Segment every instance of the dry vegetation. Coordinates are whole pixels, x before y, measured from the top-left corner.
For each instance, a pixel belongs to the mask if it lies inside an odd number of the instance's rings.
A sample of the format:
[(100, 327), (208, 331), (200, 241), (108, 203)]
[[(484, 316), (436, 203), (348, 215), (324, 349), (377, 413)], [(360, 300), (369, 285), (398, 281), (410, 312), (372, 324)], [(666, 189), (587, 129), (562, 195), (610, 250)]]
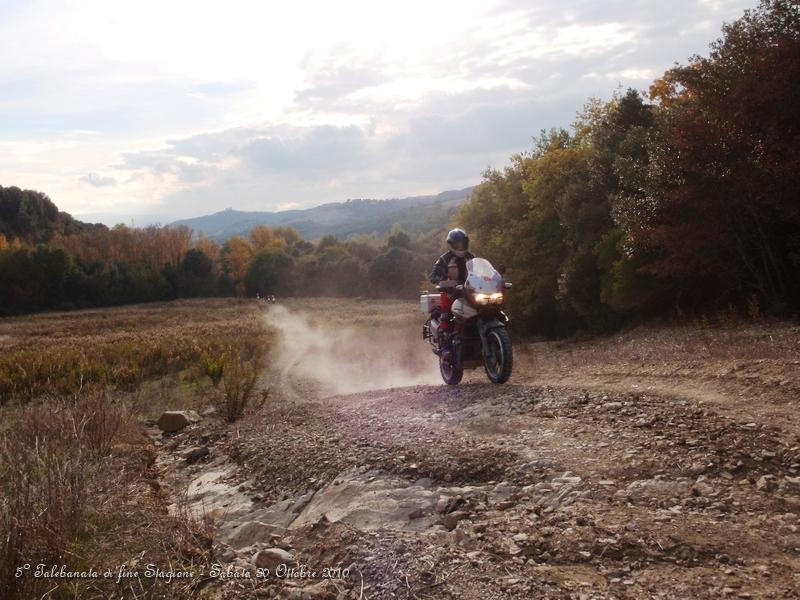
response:
[[(196, 597), (195, 581), (168, 584), (157, 579), (138, 578), (117, 583), (116, 572), (120, 565), (142, 569), (147, 563), (185, 570), (211, 560), (208, 524), (168, 513), (171, 499), (163, 492), (155, 464), (156, 450), (142, 423), (156, 417), (163, 409), (198, 408), (219, 404), (229, 421), (240, 417), (254, 393), (267, 345), (258, 310), (251, 301), (203, 300), (70, 313), (48, 314), (0, 321), (0, 540), (0, 598), (56, 597)], [(116, 571), (113, 579), (67, 579), (16, 577), (17, 566), (42, 564), (76, 571), (109, 567)]]
[(48, 314), (31, 317), (5, 320), (0, 325), (0, 403), (16, 400), (27, 400), (43, 393), (78, 395), (85, 386), (97, 386), (129, 391), (139, 389), (145, 382), (191, 369), (195, 371), (204, 357), (219, 355), (234, 349), (246, 359), (258, 357), (264, 350), (255, 325), (256, 317), (243, 310), (252, 303), (232, 300), (207, 300), (145, 305), (140, 307)]
[[(254, 583), (198, 577), (169, 583), (162, 579), (41, 579), (14, 576), (18, 565), (41, 563), (76, 570), (102, 567), (143, 569), (145, 565), (207, 573), (211, 562), (251, 568), (254, 547), (227, 548), (214, 537), (214, 524), (197, 516), (188, 493), (184, 510), (170, 510), (178, 491), (219, 465), (233, 470), (229, 492), (259, 512), (280, 501), (319, 493), (352, 469), (425, 483), (425, 493), (486, 488), (487, 500), (467, 500), (455, 529), (440, 523), (423, 532), (402, 530), (419, 517), (402, 516), (399, 530), (363, 531), (349, 521), (284, 531), (279, 543), (308, 565), (357, 565), (358, 578), (314, 583), (347, 597), (565, 597), (580, 589), (589, 597), (718, 597), (760, 588), (793, 597), (799, 537), (796, 519), (800, 420), (793, 409), (800, 386), (800, 330), (795, 323), (696, 323), (689, 326), (645, 326), (589, 341), (515, 343), (520, 359), (511, 385), (491, 387), (480, 370), (468, 374), (462, 387), (441, 386), (433, 357), (420, 339), (421, 315), (414, 303), (317, 298), (288, 300), (263, 312), (253, 301), (199, 300), (0, 320), (0, 598), (138, 598), (253, 597)], [(204, 409), (214, 406), (218, 414), (173, 435), (151, 438), (146, 427), (165, 409)], [(267, 597), (299, 590), (309, 582), (261, 580), (254, 585)], [(549, 494), (564, 482), (577, 486), (563, 507)], [(271, 339), (276, 349), (269, 359), (269, 390), (261, 374)], [(203, 447), (212, 460), (187, 463), (188, 454)], [(669, 499), (642, 492), (648, 493), (669, 487)], [(510, 498), (490, 495), (513, 487)]]

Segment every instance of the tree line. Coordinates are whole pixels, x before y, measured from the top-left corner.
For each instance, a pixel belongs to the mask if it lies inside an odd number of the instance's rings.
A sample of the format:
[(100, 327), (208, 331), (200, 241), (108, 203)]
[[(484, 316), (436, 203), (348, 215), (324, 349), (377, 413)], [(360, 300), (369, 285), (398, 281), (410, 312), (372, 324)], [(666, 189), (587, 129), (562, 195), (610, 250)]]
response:
[(66, 230), (58, 225), (66, 218), (56, 208), (37, 221), (18, 214), (38, 214), (32, 207), (51, 206), (52, 202), (40, 192), (10, 188), (0, 190), (0, 210), (12, 217), (5, 221), (7, 233), (0, 233), (0, 314), (14, 314), (47, 309), (68, 309), (165, 300), (188, 297), (262, 295), (413, 297), (418, 292), (427, 266), (433, 261), (433, 246), (420, 235), (416, 240), (399, 230), (382, 242), (368, 237), (344, 240), (328, 235), (313, 243), (303, 239), (292, 229), (257, 226), (246, 236), (234, 236), (220, 245), (183, 226), (133, 228), (121, 225), (110, 228), (101, 225), (73, 224)]
[(797, 0), (766, 0), (723, 29), (723, 36), (711, 45), (709, 57), (692, 56), (687, 65), (674, 66), (652, 84), (647, 98), (635, 90), (617, 94), (608, 102), (589, 101), (571, 129), (542, 132), (532, 151), (514, 156), (506, 170), (489, 170), (459, 214), (459, 221), (473, 236), (476, 247), (491, 259), (505, 262), (516, 285), (510, 301), (518, 323), (528, 331), (556, 337), (579, 330), (606, 330), (636, 316), (690, 313), (728, 308), (753, 315), (795, 313), (800, 305), (800, 10)]

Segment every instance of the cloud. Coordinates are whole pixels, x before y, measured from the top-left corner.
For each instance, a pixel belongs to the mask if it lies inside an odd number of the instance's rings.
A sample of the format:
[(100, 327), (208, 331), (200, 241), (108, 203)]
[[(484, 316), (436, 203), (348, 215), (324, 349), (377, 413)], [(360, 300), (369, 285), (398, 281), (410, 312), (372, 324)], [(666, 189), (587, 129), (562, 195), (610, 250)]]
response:
[[(306, 1), (276, 6), (239, 0), (208, 2), (141, 0), (133, 5), (90, 0), (67, 7), (57, 0), (13, 3), (0, 24), (0, 177), (5, 182), (44, 190), (61, 206), (73, 212), (148, 212), (182, 217), (229, 207), (268, 209), (360, 197), (403, 196), (474, 184), (487, 166), (502, 167), (512, 153), (527, 150), (541, 129), (569, 125), (589, 97), (608, 98), (618, 85), (644, 88), (667, 67), (705, 49), (718, 36), (722, 21), (736, 19), (755, 0), (677, 0), (669, 4), (642, 0), (440, 0), (409, 0), (401, 5), (364, 0)], [(96, 171), (113, 170), (115, 177), (99, 175)]]
[(358, 51), (345, 45), (338, 45), (329, 49), (320, 56), (308, 55), (300, 62), (301, 66), (307, 73), (308, 83), (295, 93), (295, 100), (301, 104), (320, 104), (332, 99), (343, 97), (387, 82), (387, 65), (378, 57), (360, 55)]
[(241, 157), (245, 165), (257, 173), (296, 173), (307, 177), (312, 174), (329, 173), (343, 170), (362, 169), (374, 158), (368, 154), (369, 140), (368, 132), (356, 126), (339, 127), (326, 125), (306, 128), (297, 128), (286, 135), (275, 135), (269, 134), (254, 138), (241, 147), (236, 153)]
[[(397, 117), (392, 115), (360, 125), (326, 126), (267, 126), (226, 130), (170, 141), (169, 146), (159, 151), (125, 155), (124, 168), (177, 177), (192, 187), (171, 192), (163, 203), (172, 213), (185, 214), (219, 210), (221, 197), (241, 209), (268, 210), (287, 205), (304, 206), (354, 197), (399, 197), (475, 185), (487, 166), (501, 167), (511, 153), (531, 147), (533, 135), (554, 122), (567, 122), (575, 115), (572, 106), (550, 101), (538, 101), (521, 94), (510, 101), (499, 93), (483, 95), (484, 105), (474, 96), (450, 95), (431, 99), (425, 109)], [(203, 178), (187, 180), (185, 171), (189, 165), (199, 170)], [(463, 111), (463, 105), (475, 106)]]
[(108, 176), (102, 176), (94, 172), (91, 172), (80, 178), (81, 181), (95, 187), (105, 187), (114, 186), (118, 183), (115, 178)]

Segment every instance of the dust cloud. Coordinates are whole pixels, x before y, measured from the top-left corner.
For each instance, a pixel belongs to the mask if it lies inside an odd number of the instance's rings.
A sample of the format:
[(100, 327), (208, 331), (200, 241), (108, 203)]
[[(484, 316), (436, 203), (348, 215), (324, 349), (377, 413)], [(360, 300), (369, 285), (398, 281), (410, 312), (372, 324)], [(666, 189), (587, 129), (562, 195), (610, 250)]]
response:
[(421, 322), (395, 321), (356, 325), (341, 321), (313, 322), (307, 310), (291, 310), (281, 305), (270, 306), (265, 316), (268, 326), (280, 335), (273, 347), (271, 358), (273, 368), (277, 368), (283, 376), (310, 380), (317, 384), (322, 392), (335, 395), (406, 386), (442, 383), (436, 358), (432, 353), (428, 344), (421, 340)]

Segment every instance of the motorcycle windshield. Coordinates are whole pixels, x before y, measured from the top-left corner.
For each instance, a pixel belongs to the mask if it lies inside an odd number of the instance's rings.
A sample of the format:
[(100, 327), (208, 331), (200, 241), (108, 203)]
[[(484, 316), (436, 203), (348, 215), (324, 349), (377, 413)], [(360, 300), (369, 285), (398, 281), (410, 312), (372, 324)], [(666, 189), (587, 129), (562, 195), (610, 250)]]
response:
[(467, 274), (466, 286), (478, 293), (493, 293), (502, 289), (502, 277), (494, 268), (488, 260), (481, 258), (475, 258), (466, 262)]

